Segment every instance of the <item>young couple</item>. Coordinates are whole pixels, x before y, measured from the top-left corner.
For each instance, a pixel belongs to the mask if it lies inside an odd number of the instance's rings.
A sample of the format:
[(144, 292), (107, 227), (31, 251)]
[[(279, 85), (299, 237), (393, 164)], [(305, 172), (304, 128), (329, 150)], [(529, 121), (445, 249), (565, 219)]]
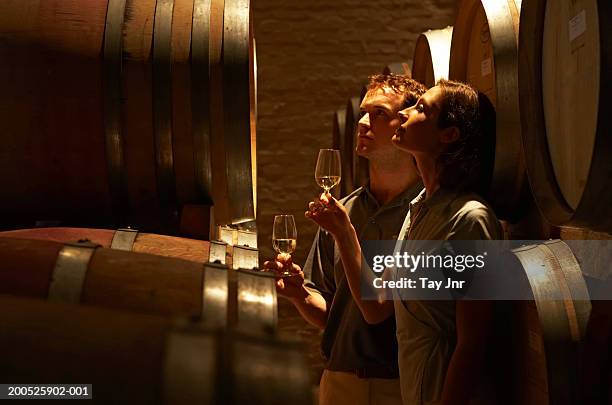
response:
[(476, 192), (484, 142), (483, 119), (477, 92), (468, 85), (450, 81), (441, 81), (429, 90), (409, 77), (397, 75), (379, 75), (371, 78), (367, 93), (361, 105), (362, 116), (358, 128), (357, 153), (369, 160), (369, 184), (339, 201), (327, 194), (309, 203), (306, 216), (320, 226), (303, 271), (286, 254), (264, 264), (268, 270), (290, 270), (295, 276), (276, 280), (278, 292), (290, 300), (305, 319), (323, 330), (321, 350), (327, 364), (320, 383), (319, 405), (361, 404), (458, 405), (478, 403), (479, 380), (492, 316), (492, 304), (481, 301), (362, 300), (360, 291), (362, 260), (360, 241), (405, 239), (420, 240), (474, 240), (502, 238), (501, 227), (492, 210)]

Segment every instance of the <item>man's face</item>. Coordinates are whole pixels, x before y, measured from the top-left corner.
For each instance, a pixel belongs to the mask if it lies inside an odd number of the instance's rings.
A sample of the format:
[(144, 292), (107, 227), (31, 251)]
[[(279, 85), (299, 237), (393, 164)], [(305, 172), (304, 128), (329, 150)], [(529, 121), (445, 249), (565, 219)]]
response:
[(402, 106), (404, 98), (389, 88), (378, 88), (367, 92), (361, 104), (360, 108), (362, 116), (358, 124), (356, 153), (359, 155), (369, 159), (375, 154), (382, 156), (386, 153), (395, 149), (391, 140), (395, 132), (401, 123), (400, 118), (398, 114)]
[(438, 128), (438, 120), (440, 112), (440, 103), (442, 95), (442, 90), (437, 86), (430, 89), (424, 94), (419, 99), (415, 105), (405, 109), (399, 113), (402, 123), (395, 134), (392, 139), (393, 143), (399, 148), (415, 154), (424, 153), (432, 155), (436, 155), (443, 149), (444, 145), (442, 138), (445, 130)]

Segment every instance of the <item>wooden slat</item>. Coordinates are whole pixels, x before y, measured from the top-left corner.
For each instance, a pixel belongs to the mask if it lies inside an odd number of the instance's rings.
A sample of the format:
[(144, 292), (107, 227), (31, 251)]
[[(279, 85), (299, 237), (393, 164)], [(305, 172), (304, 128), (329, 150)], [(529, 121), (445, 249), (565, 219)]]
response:
[[(523, 338), (518, 342), (528, 347), (519, 347), (519, 352), (524, 352), (526, 362), (520, 367), (532, 369), (535, 377), (524, 376), (530, 382), (535, 382), (536, 390), (528, 390), (528, 395), (538, 395), (537, 391), (546, 392), (545, 396), (550, 403), (573, 404), (577, 395), (577, 376), (576, 371), (578, 364), (577, 345), (584, 335), (591, 307), (585, 283), (576, 260), (568, 246), (563, 241), (555, 240), (541, 244), (528, 246), (512, 250), (520, 261), (532, 290), (537, 314), (531, 303), (525, 304), (530, 317), (522, 318), (522, 323), (518, 325), (518, 334)], [(527, 397), (525, 403), (533, 403), (534, 397)]]
[[(209, 242), (185, 238), (139, 232), (134, 242), (132, 251), (187, 260), (202, 263), (208, 262)], [(28, 229), (0, 232), (0, 237), (35, 240), (42, 240), (65, 243), (86, 239), (103, 247), (110, 248), (115, 234), (115, 230), (83, 228), (37, 228), (35, 229)]]
[(428, 88), (434, 86), (437, 81), (441, 79), (448, 79), (448, 75), (451, 43), (453, 27), (445, 27), (447, 28), (436, 30), (430, 30), (421, 34), (417, 39), (413, 59), (412, 77), (416, 80), (421, 82)]
[(449, 79), (468, 82), (485, 94), (496, 110), (496, 126), (495, 157), (488, 197), (500, 218), (516, 221), (524, 214), (524, 194), (526, 185), (524, 156), (522, 152), (518, 89), (518, 56), (516, 36), (517, 23), (511, 10), (517, 8), (514, 0), (493, 1), (463, 0), (454, 24), (450, 60)]
[(227, 191), (230, 197), (229, 202), (231, 224), (253, 220), (255, 216), (254, 193), (254, 170), (252, 158), (252, 152), (255, 147), (255, 139), (252, 133), (251, 117), (252, 62), (252, 37), (250, 0), (226, 0), (224, 12), (223, 57), (224, 131), (226, 164), (225, 173), (227, 177)]
[(194, 0), (191, 49), (191, 77), (192, 125), (194, 152), (194, 164), (196, 188), (198, 199), (212, 204), (212, 166), (210, 153), (212, 145), (211, 140), (211, 72), (210, 59), (211, 43), (211, 6), (212, 0)]

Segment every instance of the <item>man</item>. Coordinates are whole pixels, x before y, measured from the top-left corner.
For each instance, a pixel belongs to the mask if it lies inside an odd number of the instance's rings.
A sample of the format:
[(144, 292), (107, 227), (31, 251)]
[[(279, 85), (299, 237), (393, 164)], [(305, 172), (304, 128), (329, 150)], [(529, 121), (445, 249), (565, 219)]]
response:
[[(324, 330), (321, 346), (321, 351), (326, 363), (320, 386), (319, 404), (323, 405), (362, 404), (401, 404), (394, 317), (391, 311), (373, 321), (362, 316), (364, 301), (352, 298), (360, 296), (358, 287), (347, 282), (336, 244), (328, 232), (319, 229), (302, 273), (288, 255), (279, 255), (276, 261), (263, 264), (266, 269), (279, 270), (287, 267), (297, 275), (276, 281), (278, 292), (289, 299), (308, 322)], [(391, 140), (400, 124), (399, 111), (413, 104), (426, 90), (424, 86), (406, 76), (396, 75), (378, 75), (370, 78), (368, 90), (361, 105), (362, 116), (358, 126), (357, 154), (369, 160), (369, 184), (358, 189), (342, 200), (361, 240), (396, 240), (410, 202), (422, 188), (411, 156), (395, 147)], [(377, 312), (375, 301), (368, 309), (373, 313)], [(308, 279), (305, 283), (304, 273)]]

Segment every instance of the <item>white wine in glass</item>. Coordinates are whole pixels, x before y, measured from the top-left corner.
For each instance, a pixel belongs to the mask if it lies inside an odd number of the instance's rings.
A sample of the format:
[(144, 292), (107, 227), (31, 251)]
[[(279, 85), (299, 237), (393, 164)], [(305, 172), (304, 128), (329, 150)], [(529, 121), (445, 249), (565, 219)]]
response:
[(297, 244), (297, 243), (296, 239), (273, 239), (273, 246), (275, 250), (279, 253), (283, 253), (290, 254), (294, 252), (296, 248)]
[[(274, 218), (272, 238), (274, 250), (278, 253), (290, 254), (294, 252), (297, 246), (297, 231), (293, 215), (276, 215)], [(294, 274), (285, 269), (284, 271), (276, 275), (283, 277), (290, 276)]]
[(315, 172), (315, 178), (318, 185), (324, 189), (325, 193), (327, 193), (340, 182), (341, 176), (341, 164), (340, 151), (332, 149), (321, 149), (319, 152)]

